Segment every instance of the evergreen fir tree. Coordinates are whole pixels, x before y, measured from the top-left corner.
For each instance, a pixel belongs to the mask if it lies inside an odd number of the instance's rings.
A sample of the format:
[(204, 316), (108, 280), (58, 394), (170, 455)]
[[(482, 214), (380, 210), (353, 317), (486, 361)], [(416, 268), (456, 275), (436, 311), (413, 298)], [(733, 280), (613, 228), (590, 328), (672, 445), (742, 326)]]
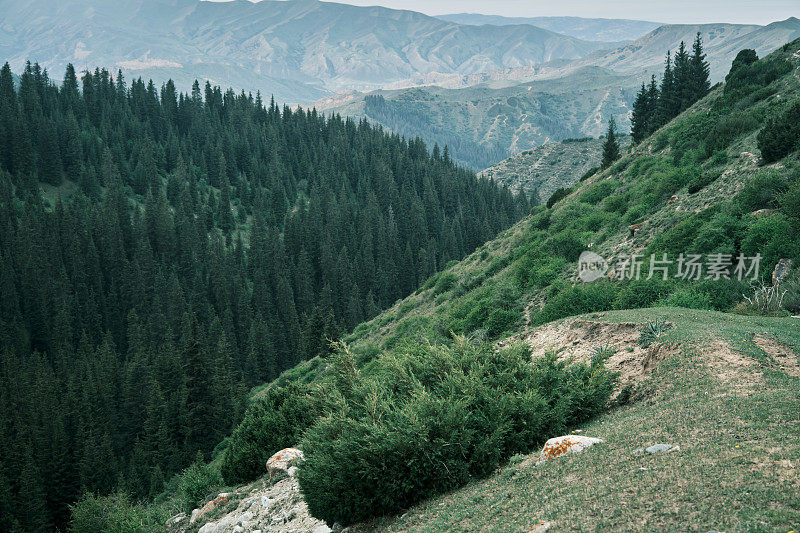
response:
[(613, 116), (609, 120), (608, 130), (607, 131), (605, 140), (603, 144), (603, 153), (601, 166), (605, 169), (610, 167), (613, 162), (620, 158), (619, 144), (616, 135), (616, 125)]
[(710, 83), (709, 79), (710, 73), (710, 67), (707, 61), (705, 60), (706, 56), (703, 51), (702, 41), (700, 32), (698, 32), (692, 47), (692, 55), (690, 61), (690, 72), (691, 86), (690, 91), (692, 103), (706, 96), (710, 88)]

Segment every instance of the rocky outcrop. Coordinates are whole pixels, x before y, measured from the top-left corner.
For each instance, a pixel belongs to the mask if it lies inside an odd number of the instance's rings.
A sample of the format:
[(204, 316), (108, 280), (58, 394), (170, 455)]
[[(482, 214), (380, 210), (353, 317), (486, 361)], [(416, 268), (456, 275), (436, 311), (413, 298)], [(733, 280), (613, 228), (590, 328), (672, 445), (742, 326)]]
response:
[(665, 444), (657, 444), (644, 448), (639, 448), (632, 453), (639, 455), (646, 454), (652, 455), (677, 451), (681, 448), (677, 445), (673, 444)]
[(773, 271), (772, 276), (772, 282), (773, 286), (777, 286), (784, 282), (788, 278), (792, 271), (793, 265), (793, 261), (790, 259), (780, 259), (776, 265)]
[(554, 458), (569, 454), (581, 452), (595, 444), (604, 442), (602, 439), (578, 435), (568, 435), (548, 439), (539, 455), (536, 466), (538, 466)]
[(286, 476), (274, 482), (266, 476), (251, 484), (239, 488), (235, 491), (227, 494), (228, 499), (225, 503), (227, 513), (220, 516), (219, 505), (215, 506), (216, 513), (208, 512), (197, 516), (194, 524), (190, 526), (185, 519), (176, 523), (168, 523), (168, 530), (181, 532), (196, 531), (203, 533), (296, 533), (303, 532), (330, 533), (332, 529), (323, 522), (312, 517), (303, 498), (297, 481), (294, 477)]
[(304, 456), (301, 450), (294, 448), (286, 448), (276, 453), (267, 460), (266, 465), (267, 471), (270, 477), (286, 474), (290, 475), (294, 472), (290, 470), (294, 468), (296, 463), (303, 460)]
[(206, 516), (215, 510), (220, 505), (226, 503), (229, 499), (229, 493), (220, 493), (217, 497), (209, 501), (200, 508), (193, 510), (189, 523), (194, 524), (201, 521)]

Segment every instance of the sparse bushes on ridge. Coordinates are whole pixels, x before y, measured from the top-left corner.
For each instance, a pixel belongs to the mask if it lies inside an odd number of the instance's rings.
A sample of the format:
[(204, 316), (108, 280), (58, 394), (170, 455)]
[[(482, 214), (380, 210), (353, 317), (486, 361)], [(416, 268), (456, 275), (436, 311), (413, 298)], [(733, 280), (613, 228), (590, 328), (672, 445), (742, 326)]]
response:
[(513, 454), (529, 452), (536, 444), (601, 412), (608, 402), (616, 377), (600, 365), (558, 362), (553, 355), (530, 363), (530, 351), (521, 347), (501, 352), (457, 338), (451, 347), (417, 344), (382, 357), (371, 375), (348, 373), (349, 378), (338, 387), (338, 407), (328, 416), (319, 420), (306, 434), (302, 444), (307, 459), (299, 467), (298, 478), (312, 515), (327, 521), (346, 524), (400, 511), (428, 497), (457, 488), (476, 478), (488, 475)]

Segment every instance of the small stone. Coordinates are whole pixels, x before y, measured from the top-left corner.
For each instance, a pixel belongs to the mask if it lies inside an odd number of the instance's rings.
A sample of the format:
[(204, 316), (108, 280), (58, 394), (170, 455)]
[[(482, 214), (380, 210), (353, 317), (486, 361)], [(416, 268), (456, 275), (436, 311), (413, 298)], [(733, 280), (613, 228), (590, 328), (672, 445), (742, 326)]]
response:
[(658, 444), (645, 448), (645, 452), (649, 454), (653, 454), (664, 453), (675, 451), (680, 448), (676, 445), (668, 444)]
[(291, 477), (295, 477), (296, 473), (298, 469), (296, 466), (292, 466), (287, 469), (287, 474)]
[(233, 529), (233, 533), (242, 533), (244, 532), (244, 528), (240, 525), (236, 525)]
[(548, 531), (552, 527), (552, 523), (547, 521), (541, 521), (533, 526), (529, 531), (529, 533), (544, 533)]
[(320, 525), (313, 529), (312, 533), (331, 533), (333, 530), (329, 527), (326, 525)]
[(261, 496), (261, 505), (262, 509), (268, 509), (271, 504), (271, 499), (265, 496)]

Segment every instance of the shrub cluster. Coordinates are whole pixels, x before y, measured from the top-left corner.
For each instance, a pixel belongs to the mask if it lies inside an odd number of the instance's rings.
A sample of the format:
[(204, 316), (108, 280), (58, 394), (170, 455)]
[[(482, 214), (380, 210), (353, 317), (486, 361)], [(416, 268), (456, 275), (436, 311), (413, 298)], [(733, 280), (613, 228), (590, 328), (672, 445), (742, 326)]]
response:
[(347, 524), (400, 511), (428, 497), (448, 491), (491, 473), (512, 454), (529, 452), (536, 444), (603, 411), (617, 378), (600, 364), (560, 363), (553, 355), (531, 363), (529, 350), (519, 347), (501, 352), (457, 338), (450, 346), (415, 344), (381, 357), (372, 374), (358, 373), (345, 354), (335, 362), (342, 367), (337, 382), (337, 406), (329, 415), (319, 420), (306, 434), (302, 444), (307, 459), (300, 465), (298, 477), (311, 514), (328, 522)]
[(765, 162), (773, 162), (781, 159), (790, 153), (800, 148), (800, 102), (796, 102), (784, 112), (770, 119), (765, 126), (759, 133), (757, 139), (759, 149)]
[(284, 448), (297, 445), (304, 430), (312, 424), (323, 408), (321, 394), (316, 394), (312, 387), (290, 382), (287, 386), (268, 388), (263, 396), (254, 401), (248, 409), (241, 424), (237, 427), (231, 437), (229, 446), (222, 461), (221, 472), (226, 483), (233, 484), (249, 481), (263, 474), (266, 460), (277, 451)]

